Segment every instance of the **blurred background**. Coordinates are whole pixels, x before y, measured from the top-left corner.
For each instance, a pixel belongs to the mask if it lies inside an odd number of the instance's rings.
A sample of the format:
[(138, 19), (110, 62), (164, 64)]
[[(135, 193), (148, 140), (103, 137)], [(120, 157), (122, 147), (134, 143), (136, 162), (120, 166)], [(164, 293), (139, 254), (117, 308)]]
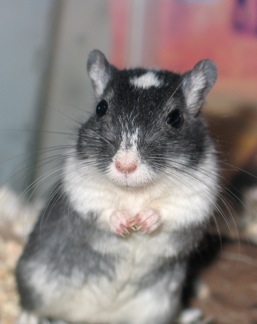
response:
[[(21, 2), (17, 0), (0, 0), (0, 40), (1, 44), (0, 59), (0, 105), (1, 109), (0, 130), (0, 155), (1, 159), (0, 184), (7, 182), (19, 192), (23, 190), (43, 172), (41, 164), (46, 160), (47, 151), (66, 144), (70, 134), (76, 132), (76, 120), (86, 119), (93, 106), (93, 95), (86, 71), (86, 62), (88, 53), (95, 48), (102, 50), (112, 63), (120, 67), (130, 67), (139, 66), (164, 68), (182, 72), (192, 68), (198, 60), (205, 58), (213, 59), (217, 63), (219, 74), (218, 81), (209, 96), (206, 109), (207, 115), (212, 115), (211, 128), (219, 127), (221, 134), (215, 129), (215, 137), (228, 136), (229, 146), (231, 164), (244, 168), (252, 159), (256, 164), (257, 140), (256, 132), (250, 133), (257, 123), (256, 111), (257, 103), (257, 0), (231, 0), (227, 1), (209, 0), (202, 1), (184, 0), (79, 0), (75, 1), (55, 0), (25, 0)], [(222, 118), (227, 127), (215, 122), (217, 118)], [(246, 123), (250, 130), (246, 137)], [(234, 125), (238, 116), (238, 124)]]
[[(26, 195), (26, 201), (36, 201), (55, 181), (61, 162), (61, 154), (76, 132), (77, 123), (85, 120), (94, 108), (93, 92), (86, 72), (87, 53), (96, 48), (105, 53), (110, 62), (119, 67), (130, 67), (141, 66), (162, 68), (182, 72), (192, 68), (199, 59), (210, 58), (217, 64), (219, 73), (218, 81), (208, 97), (205, 112), (219, 154), (222, 173), (222, 183), (224, 194), (221, 217), (217, 215), (218, 231), (230, 241), (238, 241), (234, 246), (229, 244), (218, 263), (203, 275), (208, 285), (203, 286), (195, 303), (205, 310), (206, 316), (217, 323), (257, 323), (257, 306), (256, 249), (254, 245), (257, 241), (257, 187), (256, 183), (257, 169), (257, 0), (75, 0), (0, 0), (0, 185), (2, 194), (0, 213), (19, 214), (21, 209), (26, 212), (28, 207), (23, 200), (21, 207), (20, 195)], [(20, 250), (9, 238), (20, 244), (19, 236), (7, 229), (1, 233), (4, 238), (0, 246), (0, 312), (0, 323), (14, 323), (12, 315), (17, 311), (13, 280), (5, 272), (12, 273), (15, 261)], [(235, 254), (240, 244), (241, 255)], [(236, 300), (234, 296), (240, 294), (240, 300)], [(5, 261), (13, 254), (11, 261)]]

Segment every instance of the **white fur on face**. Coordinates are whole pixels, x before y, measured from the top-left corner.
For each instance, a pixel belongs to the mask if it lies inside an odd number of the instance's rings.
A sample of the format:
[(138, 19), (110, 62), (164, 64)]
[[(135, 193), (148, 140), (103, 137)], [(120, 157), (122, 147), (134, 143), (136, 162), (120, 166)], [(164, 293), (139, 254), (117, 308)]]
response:
[(130, 79), (130, 83), (134, 86), (138, 88), (149, 89), (147, 88), (154, 87), (161, 87), (163, 84), (162, 80), (159, 80), (155, 72), (149, 71), (151, 72), (148, 72), (139, 77), (135, 77)]
[(154, 179), (155, 174), (150, 167), (142, 163), (137, 154), (133, 152), (128, 152), (119, 150), (113, 159), (127, 160), (128, 159), (131, 161), (137, 161), (137, 168), (134, 172), (130, 173), (125, 173), (119, 172), (116, 168), (115, 164), (115, 160), (111, 163), (108, 169), (107, 175), (110, 180), (115, 183), (121, 186), (128, 187), (140, 187), (146, 185)]
[[(151, 168), (146, 164), (141, 161), (140, 155), (137, 148), (138, 134), (138, 129), (136, 129), (134, 133), (130, 135), (124, 132), (122, 137), (122, 141), (119, 149), (113, 158), (113, 160), (108, 169), (107, 175), (110, 180), (115, 183), (121, 186), (132, 187), (139, 187), (144, 185), (152, 181), (155, 176), (155, 174)], [(125, 173), (121, 172), (116, 168), (115, 163), (118, 161), (125, 164), (133, 164), (137, 165), (136, 170), (130, 173)]]

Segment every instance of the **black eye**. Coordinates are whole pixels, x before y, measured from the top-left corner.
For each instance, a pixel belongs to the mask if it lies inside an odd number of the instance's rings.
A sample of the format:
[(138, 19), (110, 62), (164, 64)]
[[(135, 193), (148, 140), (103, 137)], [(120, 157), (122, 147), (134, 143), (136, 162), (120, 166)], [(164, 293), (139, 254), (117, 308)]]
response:
[(108, 104), (107, 104), (106, 100), (103, 100), (99, 102), (96, 108), (96, 113), (99, 117), (103, 117), (101, 116), (105, 115), (106, 112), (108, 108)]
[(180, 110), (178, 109), (174, 109), (173, 111), (168, 114), (166, 121), (168, 124), (175, 128), (179, 128), (183, 123), (183, 116)]

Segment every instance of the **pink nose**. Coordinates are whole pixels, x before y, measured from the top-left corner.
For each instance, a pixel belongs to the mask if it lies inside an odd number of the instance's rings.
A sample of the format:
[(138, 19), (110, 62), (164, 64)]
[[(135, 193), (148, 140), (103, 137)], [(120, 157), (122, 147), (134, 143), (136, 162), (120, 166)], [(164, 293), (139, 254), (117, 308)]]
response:
[(134, 161), (126, 161), (118, 160), (115, 162), (115, 166), (118, 171), (124, 173), (130, 173), (134, 172), (137, 168), (137, 163)]

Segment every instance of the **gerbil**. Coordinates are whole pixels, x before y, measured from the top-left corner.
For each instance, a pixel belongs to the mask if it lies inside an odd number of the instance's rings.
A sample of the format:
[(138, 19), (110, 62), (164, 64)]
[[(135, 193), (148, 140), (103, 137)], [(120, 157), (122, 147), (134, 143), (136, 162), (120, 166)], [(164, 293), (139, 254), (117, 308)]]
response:
[(100, 51), (95, 50), (90, 53), (87, 66), (96, 97), (96, 111), (78, 130), (77, 141), (67, 155), (60, 183), (56, 186), (55, 195), (51, 198), (32, 232), (17, 267), (17, 282), (21, 306), (25, 312), (38, 318), (76, 323), (103, 323), (158, 324), (174, 323), (179, 314), (181, 294), (190, 252), (196, 248), (212, 215), (218, 190), (216, 154), (201, 112), (207, 94), (215, 82), (217, 74), (215, 65), (210, 60), (202, 60), (190, 71), (182, 75), (163, 70), (137, 69), (120, 70), (111, 65)]

